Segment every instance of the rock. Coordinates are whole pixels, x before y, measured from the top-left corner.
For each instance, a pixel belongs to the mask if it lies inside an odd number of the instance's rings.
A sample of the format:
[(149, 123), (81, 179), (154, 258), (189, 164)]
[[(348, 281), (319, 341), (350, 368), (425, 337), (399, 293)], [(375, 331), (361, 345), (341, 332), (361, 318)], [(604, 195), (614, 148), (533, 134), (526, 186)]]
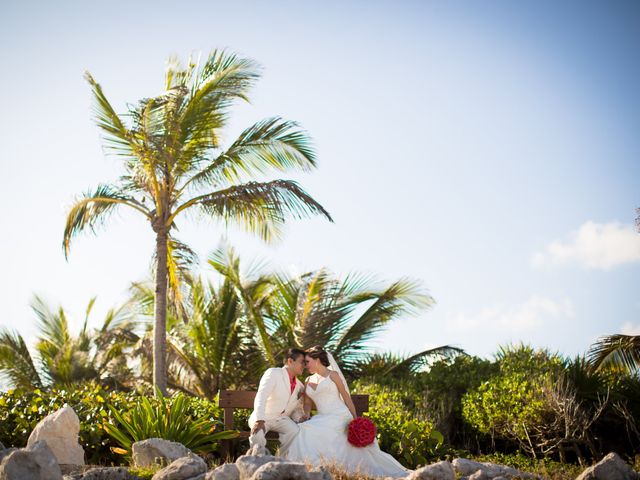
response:
[(179, 458), (166, 467), (160, 470), (153, 475), (152, 480), (204, 480), (207, 470), (207, 466), (203, 459), (195, 455), (191, 454), (190, 456)]
[(253, 456), (243, 455), (238, 458), (235, 463), (238, 469), (240, 480), (249, 480), (259, 468), (268, 463), (273, 462), (282, 462), (286, 461), (279, 457), (269, 456)]
[(283, 462), (270, 462), (257, 469), (252, 477), (252, 480), (306, 480), (308, 477), (307, 467), (303, 463)]
[(58, 463), (54, 454), (45, 441), (37, 441), (26, 448), (20, 449), (11, 449), (10, 453), (3, 458), (0, 464), (0, 480), (62, 480), (62, 475)]
[(208, 472), (205, 478), (207, 480), (240, 480), (240, 474), (237, 466), (233, 463), (226, 463)]
[(456, 477), (452, 465), (447, 461), (441, 461), (421, 468), (414, 471), (407, 477), (407, 480), (455, 480)]
[(132, 457), (135, 466), (144, 467), (157, 464), (157, 458), (166, 465), (171, 463), (180, 458), (189, 456), (194, 454), (190, 450), (180, 443), (174, 442), (159, 438), (151, 438), (142, 441), (136, 442), (132, 445)]
[(95, 467), (83, 472), (75, 473), (64, 477), (64, 480), (142, 480), (142, 478), (129, 472), (126, 467)]
[(462, 458), (457, 458), (452, 461), (452, 465), (456, 473), (463, 475), (469, 476), (474, 474), (479, 471), (484, 471), (484, 466), (482, 463)]
[(4, 450), (5, 448), (3, 444), (2, 443), (1, 441), (0, 444), (0, 450)]
[(469, 476), (476, 474), (480, 471), (489, 479), (495, 479), (501, 476), (510, 478), (512, 477), (526, 479), (538, 479), (538, 476), (530, 473), (520, 471), (511, 467), (488, 462), (482, 463), (462, 458), (455, 458), (452, 463), (455, 472), (464, 476)]
[(635, 480), (640, 479), (640, 475), (634, 471), (626, 462), (620, 458), (618, 454), (612, 452), (607, 455), (599, 462), (583, 471), (575, 480)]
[(39, 422), (31, 433), (26, 446), (31, 446), (36, 442), (42, 440), (46, 442), (56, 458), (58, 464), (65, 464), (84, 465), (84, 451), (78, 442), (78, 438), (80, 427), (80, 422), (74, 410), (67, 405), (47, 416)]
[(480, 469), (468, 477), (468, 480), (489, 480), (489, 479), (488, 475), (482, 470)]
[(0, 463), (3, 459), (3, 458), (10, 454), (13, 451), (18, 450), (15, 448), (10, 448), (6, 449), (0, 450)]
[[(314, 469), (308, 472), (308, 480), (333, 480), (332, 474), (324, 467), (319, 467), (318, 469)], [(396, 478), (391, 480), (397, 480)]]

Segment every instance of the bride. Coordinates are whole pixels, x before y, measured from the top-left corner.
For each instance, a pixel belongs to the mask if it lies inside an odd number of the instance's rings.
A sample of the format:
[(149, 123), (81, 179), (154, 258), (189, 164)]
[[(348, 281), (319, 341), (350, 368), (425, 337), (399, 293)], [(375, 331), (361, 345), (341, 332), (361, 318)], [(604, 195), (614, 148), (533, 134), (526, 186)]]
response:
[(305, 361), (306, 367), (311, 375), (306, 381), (304, 409), (306, 418), (310, 415), (312, 404), (316, 405), (317, 413), (311, 419), (299, 424), (299, 432), (285, 450), (280, 450), (280, 455), (290, 460), (310, 463), (316, 466), (324, 465), (335, 466), (349, 473), (356, 473), (374, 477), (405, 477), (410, 472), (390, 455), (380, 450), (377, 440), (365, 447), (356, 447), (347, 441), (347, 427), (350, 421), (356, 418), (356, 411), (343, 375), (332, 356), (321, 347), (316, 346), (306, 352)]

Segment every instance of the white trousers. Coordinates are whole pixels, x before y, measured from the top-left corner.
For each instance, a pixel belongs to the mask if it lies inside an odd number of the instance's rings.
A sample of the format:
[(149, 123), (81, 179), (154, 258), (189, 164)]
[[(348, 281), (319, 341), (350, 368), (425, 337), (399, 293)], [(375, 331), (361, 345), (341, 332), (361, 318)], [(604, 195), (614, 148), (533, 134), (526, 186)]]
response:
[(280, 416), (275, 418), (265, 421), (265, 426), (266, 432), (261, 429), (254, 434), (250, 435), (249, 440), (250, 447), (257, 445), (262, 447), (266, 447), (266, 442), (265, 433), (271, 431), (279, 432), (280, 450), (282, 452), (287, 450), (291, 442), (299, 431), (299, 425), (294, 422), (289, 416)]

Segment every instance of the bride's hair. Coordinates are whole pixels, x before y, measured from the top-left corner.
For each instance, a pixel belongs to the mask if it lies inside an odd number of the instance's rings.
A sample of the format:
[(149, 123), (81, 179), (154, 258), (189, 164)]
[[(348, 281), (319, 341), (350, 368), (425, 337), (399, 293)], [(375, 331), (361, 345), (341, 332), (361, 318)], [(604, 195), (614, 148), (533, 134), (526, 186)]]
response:
[(330, 364), (327, 353), (322, 346), (317, 345), (306, 351), (306, 355), (310, 356), (310, 357), (315, 359), (319, 359), (322, 364), (326, 367), (330, 367)]

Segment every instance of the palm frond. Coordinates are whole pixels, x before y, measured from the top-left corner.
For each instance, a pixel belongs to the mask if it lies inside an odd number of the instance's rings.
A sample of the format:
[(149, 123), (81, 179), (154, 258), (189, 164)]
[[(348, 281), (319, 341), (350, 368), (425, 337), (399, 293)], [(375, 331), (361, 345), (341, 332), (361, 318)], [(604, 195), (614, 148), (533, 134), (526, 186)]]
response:
[(276, 362), (268, 330), (259, 307), (259, 299), (255, 298), (254, 293), (257, 289), (253, 286), (248, 286), (243, 282), (240, 269), (240, 261), (233, 248), (219, 248), (210, 255), (208, 262), (212, 267), (227, 279), (236, 291), (243, 304), (244, 309), (248, 317), (258, 330), (259, 334), (259, 338), (258, 342), (264, 355), (265, 360), (274, 367)]
[(316, 165), (315, 154), (308, 136), (305, 132), (299, 129), (297, 123), (276, 117), (263, 120), (246, 129), (226, 151), (222, 153), (188, 181), (191, 187), (197, 187), (203, 185), (220, 185), (224, 183), (232, 184), (257, 174), (264, 174), (272, 169), (283, 171), (293, 168), (309, 171)]
[(404, 314), (414, 314), (421, 310), (428, 308), (434, 303), (433, 298), (425, 292), (419, 283), (406, 279), (402, 279), (395, 282), (385, 290), (381, 292), (364, 292), (353, 295), (349, 301), (362, 303), (370, 301), (374, 302), (345, 330), (335, 347), (334, 355), (340, 358), (343, 364), (347, 364), (357, 359), (359, 353), (365, 350), (366, 342), (383, 329), (392, 320)]
[(589, 360), (596, 369), (606, 366), (614, 366), (623, 368), (632, 373), (640, 372), (640, 336), (616, 334), (602, 337), (596, 343), (592, 345), (588, 353)]
[(207, 216), (221, 218), (228, 222), (235, 222), (251, 233), (258, 233), (266, 242), (278, 237), (287, 215), (297, 218), (304, 218), (313, 215), (321, 215), (333, 222), (328, 212), (295, 182), (287, 180), (275, 180), (270, 182), (250, 182), (196, 197), (178, 207), (169, 222), (179, 213), (193, 206), (199, 206)]
[(90, 85), (92, 90), (94, 101), (94, 116), (97, 126), (104, 132), (103, 140), (111, 153), (119, 156), (134, 157), (136, 148), (135, 141), (131, 134), (120, 117), (115, 111), (104, 94), (102, 88), (94, 79), (89, 72), (85, 72), (85, 78)]
[(16, 332), (12, 332), (4, 328), (0, 328), (0, 376), (11, 385), (15, 387), (20, 387), (29, 389), (42, 387), (42, 382), (23, 337)]
[(67, 218), (63, 236), (63, 246), (65, 257), (68, 257), (70, 247), (71, 239), (84, 230), (88, 228), (94, 233), (97, 226), (103, 223), (118, 205), (125, 205), (131, 207), (144, 214), (147, 218), (151, 219), (149, 211), (145, 206), (133, 198), (108, 185), (99, 185), (95, 191), (88, 191), (77, 200), (70, 209)]
[(177, 122), (181, 133), (176, 142), (182, 146), (178, 164), (179, 171), (185, 172), (189, 170), (205, 157), (211, 149), (219, 147), (219, 131), (226, 123), (228, 107), (237, 99), (248, 101), (248, 91), (259, 77), (259, 67), (253, 60), (239, 57), (223, 50), (214, 50), (202, 67), (196, 70), (192, 69), (177, 77), (178, 69), (170, 73), (168, 84), (190, 86), (190, 94), (186, 97)]

